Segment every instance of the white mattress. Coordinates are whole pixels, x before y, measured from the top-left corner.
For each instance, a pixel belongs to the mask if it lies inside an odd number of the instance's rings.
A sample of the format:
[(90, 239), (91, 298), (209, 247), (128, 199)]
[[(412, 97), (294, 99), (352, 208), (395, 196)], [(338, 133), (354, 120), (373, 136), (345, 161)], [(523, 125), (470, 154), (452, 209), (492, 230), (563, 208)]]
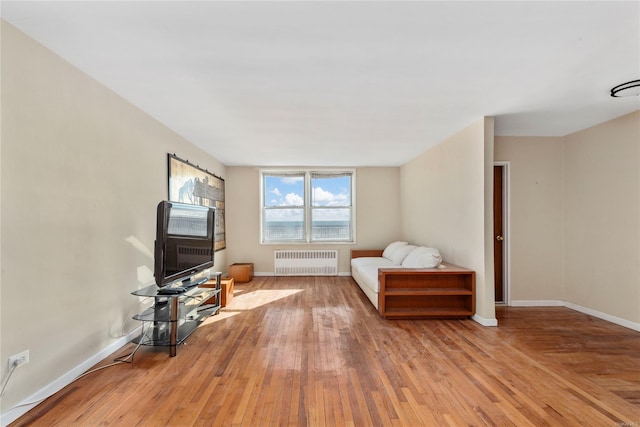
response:
[(368, 288), (372, 291), (377, 294), (379, 290), (378, 275), (378, 268), (400, 268), (400, 266), (395, 264), (390, 260), (382, 257), (360, 257), (360, 258), (351, 259), (352, 275), (361, 288), (364, 286)]

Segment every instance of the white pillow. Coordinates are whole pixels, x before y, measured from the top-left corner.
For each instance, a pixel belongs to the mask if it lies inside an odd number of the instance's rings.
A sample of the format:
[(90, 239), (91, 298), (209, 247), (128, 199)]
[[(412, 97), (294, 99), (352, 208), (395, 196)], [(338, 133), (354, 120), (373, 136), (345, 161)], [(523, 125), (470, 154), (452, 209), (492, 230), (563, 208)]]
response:
[(397, 265), (401, 265), (407, 256), (418, 247), (415, 245), (405, 245), (401, 246), (393, 252), (391, 256), (391, 260)]
[(418, 247), (406, 256), (401, 265), (405, 268), (436, 268), (441, 264), (442, 258), (438, 250), (434, 248)]
[(397, 241), (389, 244), (384, 250), (382, 255), (383, 257), (391, 260), (392, 253), (397, 249), (403, 246), (408, 244), (408, 242), (402, 241)]

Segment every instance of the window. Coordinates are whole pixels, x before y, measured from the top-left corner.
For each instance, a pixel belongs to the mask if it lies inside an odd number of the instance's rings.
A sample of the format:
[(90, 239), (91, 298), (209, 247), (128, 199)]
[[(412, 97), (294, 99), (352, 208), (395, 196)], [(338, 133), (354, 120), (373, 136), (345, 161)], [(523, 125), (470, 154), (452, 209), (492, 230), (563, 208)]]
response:
[(354, 171), (263, 171), (261, 175), (262, 185), (262, 243), (307, 243), (354, 242), (354, 212), (353, 205)]

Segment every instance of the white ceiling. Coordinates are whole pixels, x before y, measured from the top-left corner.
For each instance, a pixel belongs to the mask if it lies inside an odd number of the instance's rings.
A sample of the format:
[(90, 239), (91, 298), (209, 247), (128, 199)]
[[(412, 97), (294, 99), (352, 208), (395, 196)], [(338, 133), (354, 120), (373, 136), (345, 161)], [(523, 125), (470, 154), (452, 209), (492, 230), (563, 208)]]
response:
[(640, 1), (579, 2), (430, 2), (281, 2), (153, 1), (131, 2), (1, 2), (1, 17), (227, 165), (294, 166), (396, 166), (404, 163), (483, 116), (495, 116), (496, 135), (563, 136), (640, 108), (640, 97), (610, 98), (609, 89), (620, 83), (640, 78)]

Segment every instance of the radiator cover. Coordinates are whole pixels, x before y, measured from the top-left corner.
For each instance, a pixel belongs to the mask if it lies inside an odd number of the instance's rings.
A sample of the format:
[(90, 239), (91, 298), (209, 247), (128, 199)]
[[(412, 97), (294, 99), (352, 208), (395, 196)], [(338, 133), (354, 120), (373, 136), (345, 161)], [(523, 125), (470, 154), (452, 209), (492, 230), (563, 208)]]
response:
[(274, 274), (277, 276), (334, 276), (338, 275), (338, 250), (276, 250), (274, 253)]

